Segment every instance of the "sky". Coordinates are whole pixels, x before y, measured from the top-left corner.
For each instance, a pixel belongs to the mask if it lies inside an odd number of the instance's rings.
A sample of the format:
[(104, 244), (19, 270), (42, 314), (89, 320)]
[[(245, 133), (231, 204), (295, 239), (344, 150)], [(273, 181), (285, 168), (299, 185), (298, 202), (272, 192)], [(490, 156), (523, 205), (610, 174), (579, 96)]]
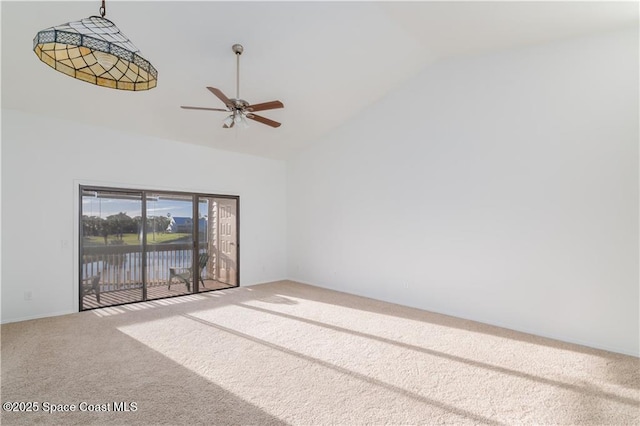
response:
[[(141, 200), (135, 200), (104, 198), (98, 198), (91, 196), (83, 196), (82, 205), (82, 215), (105, 217), (123, 212), (132, 217), (141, 216)], [(172, 199), (158, 199), (157, 201), (153, 200), (147, 201), (147, 216), (165, 216), (169, 213), (174, 217), (192, 217), (192, 202)], [(206, 201), (200, 207), (201, 216), (207, 214)]]

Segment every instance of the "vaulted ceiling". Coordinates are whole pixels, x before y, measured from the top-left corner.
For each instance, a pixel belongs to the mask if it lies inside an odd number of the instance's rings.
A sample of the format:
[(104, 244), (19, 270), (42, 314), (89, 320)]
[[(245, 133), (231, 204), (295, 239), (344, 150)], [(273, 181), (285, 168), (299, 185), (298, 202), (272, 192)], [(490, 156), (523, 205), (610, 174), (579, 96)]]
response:
[[(32, 50), (32, 39), (39, 30), (98, 14), (100, 1), (48, 2), (2, 2), (2, 108), (19, 110), (122, 131), (284, 160), (344, 123), (433, 63), (462, 55), (476, 55), (629, 26), (638, 25), (638, 2), (240, 2), (172, 1), (140, 2), (108, 1), (106, 17), (116, 23), (158, 70), (158, 88), (143, 92), (126, 92), (100, 87), (69, 78), (40, 62)], [(235, 95), (235, 57), (230, 46), (240, 42), (245, 48), (240, 67), (240, 95), (251, 103), (280, 99), (286, 108), (261, 113), (284, 124), (276, 129), (252, 122), (248, 129), (222, 129), (224, 113), (180, 110), (179, 105), (222, 107), (222, 103), (204, 88), (208, 86), (218, 87), (230, 96)]]

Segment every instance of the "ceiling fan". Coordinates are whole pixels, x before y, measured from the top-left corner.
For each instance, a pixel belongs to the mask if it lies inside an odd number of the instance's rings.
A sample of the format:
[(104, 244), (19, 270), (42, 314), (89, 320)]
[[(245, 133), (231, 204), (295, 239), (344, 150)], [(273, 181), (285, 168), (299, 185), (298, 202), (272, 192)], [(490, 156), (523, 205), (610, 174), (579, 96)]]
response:
[(243, 46), (239, 44), (233, 44), (232, 49), (235, 54), (237, 59), (236, 88), (236, 98), (229, 98), (219, 89), (212, 87), (206, 87), (211, 92), (223, 102), (227, 109), (186, 106), (180, 106), (185, 109), (213, 111), (230, 112), (231, 114), (224, 119), (222, 128), (231, 128), (235, 125), (240, 125), (244, 127), (248, 127), (247, 118), (275, 128), (279, 127), (281, 123), (272, 120), (254, 113), (254, 112), (275, 109), (284, 107), (283, 103), (279, 101), (272, 101), (252, 105), (240, 98), (239, 91), (239, 64), (240, 56), (243, 52)]

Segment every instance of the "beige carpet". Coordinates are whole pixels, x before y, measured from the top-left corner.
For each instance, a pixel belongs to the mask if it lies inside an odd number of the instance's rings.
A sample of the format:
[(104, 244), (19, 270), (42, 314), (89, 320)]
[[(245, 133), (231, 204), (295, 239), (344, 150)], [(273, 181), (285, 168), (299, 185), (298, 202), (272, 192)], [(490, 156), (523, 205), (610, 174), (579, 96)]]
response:
[[(288, 424), (300, 425), (413, 424), (640, 424), (640, 359), (563, 343), (467, 321), (290, 282), (280, 282), (11, 324), (2, 325), (2, 402), (37, 402), (41, 411), (24, 413), (2, 412), (2, 424), (164, 424), (249, 425)], [(107, 412), (86, 411), (42, 413), (43, 404), (74, 404), (77, 408), (110, 408)], [(113, 411), (134, 401), (136, 411)]]

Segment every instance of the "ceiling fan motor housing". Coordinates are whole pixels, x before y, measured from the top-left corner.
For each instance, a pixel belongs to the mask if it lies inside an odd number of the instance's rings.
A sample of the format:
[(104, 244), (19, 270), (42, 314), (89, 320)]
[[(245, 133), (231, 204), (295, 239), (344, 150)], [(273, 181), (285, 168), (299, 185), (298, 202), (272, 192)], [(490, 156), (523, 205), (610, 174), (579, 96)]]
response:
[(243, 110), (250, 105), (248, 102), (242, 99), (238, 99), (232, 98), (230, 100), (233, 104), (234, 109), (239, 110)]

